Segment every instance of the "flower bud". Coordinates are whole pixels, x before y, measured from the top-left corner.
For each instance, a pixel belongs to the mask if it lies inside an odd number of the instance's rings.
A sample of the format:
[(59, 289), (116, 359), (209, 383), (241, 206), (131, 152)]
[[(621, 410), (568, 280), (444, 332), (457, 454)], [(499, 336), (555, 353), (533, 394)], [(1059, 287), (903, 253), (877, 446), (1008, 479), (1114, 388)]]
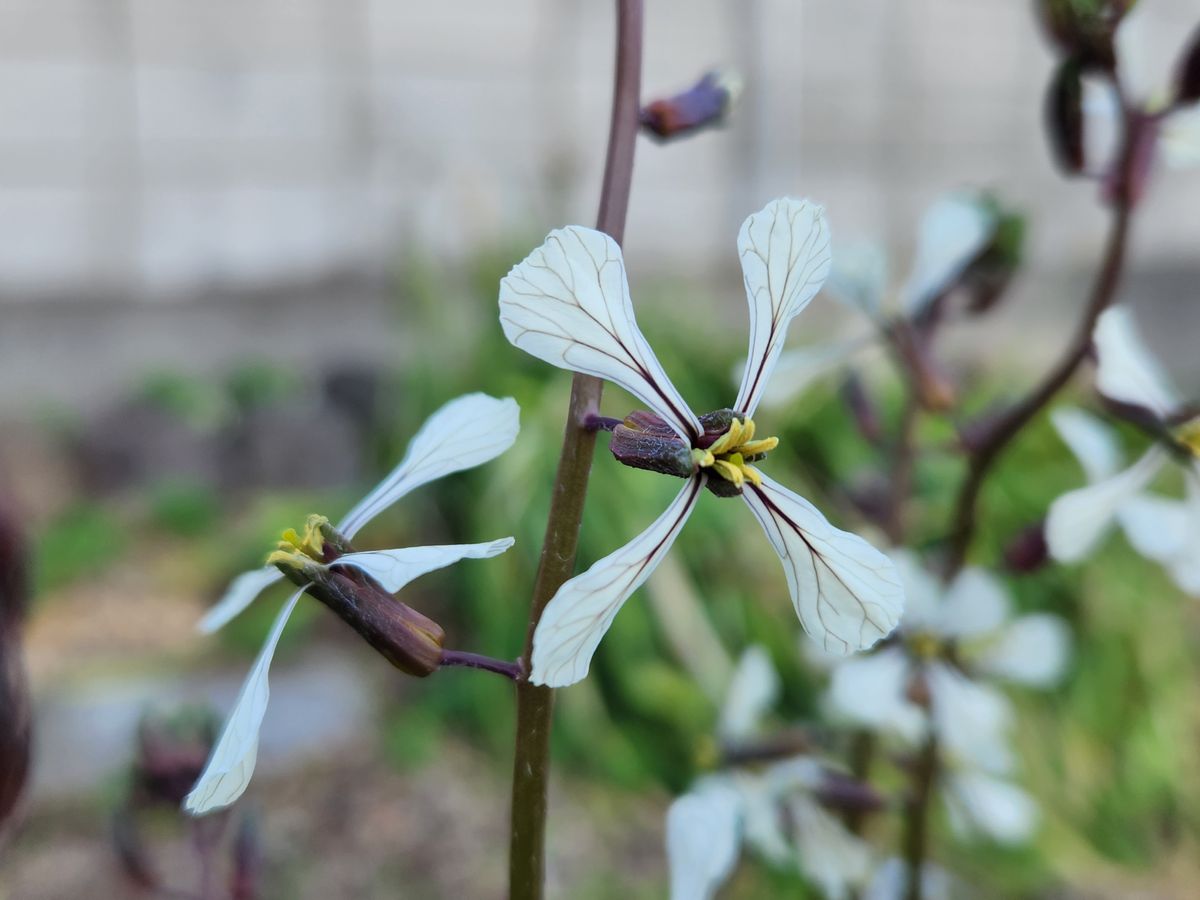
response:
[(733, 73), (714, 71), (705, 74), (692, 88), (669, 98), (653, 101), (641, 110), (639, 118), (642, 128), (658, 139), (663, 141), (686, 136), (701, 129), (722, 123), (728, 114), (741, 91), (741, 80)]
[(990, 311), (1005, 293), (1022, 262), (1026, 230), (1026, 219), (1021, 213), (1002, 208), (997, 201), (989, 200), (995, 218), (996, 224), (991, 241), (975, 261), (971, 263), (963, 275), (962, 284), (969, 298), (966, 309), (970, 314), (979, 315)]
[(613, 428), (609, 448), (617, 461), (628, 466), (685, 478), (690, 477), (695, 468), (690, 449), (669, 425), (659, 417), (647, 411), (634, 411), (620, 424)]
[(812, 792), (819, 803), (834, 812), (858, 814), (878, 811), (884, 807), (885, 801), (882, 795), (872, 786), (851, 776), (831, 770), (823, 770), (822, 779)]
[(1132, 0), (1097, 0), (1087, 9), (1072, 0), (1036, 0), (1036, 11), (1045, 31), (1061, 54), (1075, 56), (1085, 68), (1112, 70), (1115, 66), (1114, 35), (1119, 22), (1132, 5)]
[(1176, 76), (1176, 101), (1181, 104), (1191, 104), (1200, 101), (1200, 28), (1196, 28), (1191, 38), (1182, 58), (1181, 64)]
[(1043, 521), (1039, 521), (1024, 528), (1011, 539), (1004, 549), (1003, 554), (1006, 566), (1010, 571), (1026, 574), (1038, 570), (1048, 561), (1049, 555)]
[(1086, 166), (1083, 103), (1082, 68), (1077, 58), (1069, 57), (1061, 63), (1051, 79), (1045, 102), (1045, 119), (1047, 135), (1054, 159), (1063, 171), (1070, 175), (1080, 174)]

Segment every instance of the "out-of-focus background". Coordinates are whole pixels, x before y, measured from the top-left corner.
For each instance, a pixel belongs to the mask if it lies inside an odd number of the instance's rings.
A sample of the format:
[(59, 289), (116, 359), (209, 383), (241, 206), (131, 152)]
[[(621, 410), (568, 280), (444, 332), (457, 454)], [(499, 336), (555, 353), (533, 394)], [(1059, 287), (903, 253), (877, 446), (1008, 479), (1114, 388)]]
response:
[[(410, 587), (409, 603), (436, 615), (458, 646), (511, 658), (518, 652), (569, 380), (509, 348), (496, 324), (496, 282), (555, 225), (593, 220), (608, 123), (612, 4), (569, 0), (435, 4), (381, 0), (1, 0), (0, 30), (0, 483), (32, 541), (34, 596), (25, 642), (35, 702), (35, 769), (24, 822), (4, 850), (2, 885), (15, 898), (124, 895), (108, 824), (123, 795), (139, 716), (189, 700), (227, 709), (280, 598), (269, 595), (218, 638), (200, 638), (191, 626), (233, 575), (260, 560), (280, 530), (319, 510), (335, 517), (398, 458), (408, 434), (442, 401), (467, 390), (516, 395), (523, 407), (523, 438), (504, 459), (416, 494), (366, 535), (378, 547), (517, 536), (517, 548), (498, 561), (467, 563)], [(1052, 59), (1028, 5), (1007, 0), (746, 0), (737, 4), (659, 0), (647, 10), (644, 98), (675, 92), (718, 63), (741, 73), (746, 89), (726, 126), (672, 146), (640, 141), (626, 241), (634, 298), (650, 340), (698, 410), (730, 401), (729, 371), (745, 341), (744, 304), (733, 241), (742, 218), (778, 194), (808, 195), (826, 204), (836, 240), (882, 240), (903, 272), (922, 209), (948, 188), (986, 189), (1028, 216), (1027, 262), (1005, 306), (949, 349), (998, 396), (1052, 355), (1083, 298), (1105, 234), (1106, 214), (1092, 185), (1065, 180), (1051, 163), (1040, 126)], [(266, 896), (501, 896), (512, 703), (500, 679), (451, 670), (422, 683), (401, 679), (314, 607), (289, 630), (277, 661), (258, 777), (252, 788)], [(1074, 674), (1049, 704), (1030, 702), (1021, 741), (1029, 782), (1046, 807), (1045, 839), (1028, 852), (963, 856), (997, 893), (1073, 888), (1088, 896), (1192, 896), (1197, 880), (1196, 615), (1158, 573), (1116, 548), (1090, 574), (1055, 569), (1014, 582), (1022, 605), (1067, 614), (1082, 631)], [(660, 612), (692, 584), (732, 656), (752, 640), (767, 642), (786, 671), (788, 712), (811, 713), (819, 679), (799, 664), (794, 617), (768, 548), (730, 540), (749, 520), (707, 500), (670, 568), (621, 616), (589, 682), (562, 695), (550, 878), (557, 897), (662, 895), (661, 812), (698, 769), (715, 711), (686, 676)], [(1184, 384), (1200, 382), (1195, 346), (1200, 175), (1159, 172), (1137, 219), (1125, 297)], [(815, 493), (874, 466), (828, 384), (807, 395), (776, 424), (794, 451), (771, 462)], [(1043, 427), (1004, 466), (981, 559), (1080, 478), (1071, 460)], [(614, 466), (600, 448), (580, 559), (595, 559), (648, 523), (673, 485)], [(186, 881), (195, 861), (165, 813), (149, 830), (164, 866)], [(844, 316), (822, 299), (792, 329), (798, 344), (845, 330)], [(741, 896), (804, 896), (795, 878), (749, 871), (734, 886)], [(1194, 0), (1149, 0), (1177, 45), (1197, 24)], [(945, 463), (920, 472), (933, 539), (954, 470)], [(628, 400), (611, 392), (608, 413), (623, 416)]]

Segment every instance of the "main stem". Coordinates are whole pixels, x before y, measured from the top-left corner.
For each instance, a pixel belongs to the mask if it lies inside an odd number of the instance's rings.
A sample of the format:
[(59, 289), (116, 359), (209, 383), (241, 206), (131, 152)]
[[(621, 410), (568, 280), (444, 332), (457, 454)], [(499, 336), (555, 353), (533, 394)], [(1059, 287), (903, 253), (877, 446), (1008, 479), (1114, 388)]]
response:
[(976, 531), (981, 490), (994, 465), (1012, 441), (1067, 383), (1088, 353), (1094, 329), (1099, 317), (1114, 301), (1125, 263), (1134, 202), (1132, 185), (1146, 122), (1136, 113), (1127, 113), (1113, 208), (1113, 219), (1102, 263), (1074, 337), (1063, 356), (1026, 397), (1013, 406), (990, 426), (981, 440), (970, 452), (965, 476), (956, 499), (945, 567), (947, 578), (961, 570)]
[[(553, 690), (528, 682), (533, 637), (545, 606), (572, 573), (597, 432), (588, 426), (588, 416), (598, 412), (603, 383), (595, 377), (574, 375), (563, 440), (534, 590), (522, 662), (523, 676), (517, 683), (517, 714), (512, 793), (510, 851), (510, 900), (541, 900), (544, 893), (545, 839), (549, 766), (549, 744), (553, 707)], [(596, 228), (622, 242), (629, 199), (638, 122), (643, 31), (643, 0), (617, 0), (616, 58), (611, 124)]]

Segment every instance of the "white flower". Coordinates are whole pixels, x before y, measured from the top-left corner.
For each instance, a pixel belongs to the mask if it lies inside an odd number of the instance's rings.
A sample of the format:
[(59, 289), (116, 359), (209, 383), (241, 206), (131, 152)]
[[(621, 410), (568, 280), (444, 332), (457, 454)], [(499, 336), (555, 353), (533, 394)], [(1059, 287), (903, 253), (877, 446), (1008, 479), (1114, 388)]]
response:
[[(349, 540), (368, 522), (413, 489), (448, 474), (477, 466), (498, 456), (512, 445), (519, 430), (519, 410), (515, 401), (471, 393), (448, 403), (430, 417), (411, 441), (402, 462), (341, 521), (335, 530)], [(305, 588), (293, 592), (276, 618), (203, 771), (183, 805), (190, 814), (201, 814), (232, 804), (245, 791), (256, 762), (259, 731), (269, 698), (268, 669), (283, 629)], [(479, 544), (432, 546), (348, 553), (337, 558), (334, 566), (350, 565), (368, 573), (389, 593), (395, 593), (416, 577), (466, 558), (493, 558), (513, 545), (512, 537)], [(240, 575), (203, 622), (207, 631), (220, 626), (246, 607), (262, 589), (284, 576), (270, 567)]]
[(1128, 309), (1118, 307), (1103, 313), (1093, 334), (1098, 358), (1096, 388), (1107, 398), (1142, 409), (1180, 454), (1190, 456), (1183, 468), (1186, 486), (1186, 499), (1176, 500), (1145, 493), (1145, 489), (1171, 457), (1161, 443), (1156, 443), (1131, 466), (1120, 471), (1121, 453), (1111, 432), (1095, 419), (1077, 410), (1061, 409), (1054, 412), (1052, 422), (1084, 468), (1089, 484), (1057, 498), (1048, 511), (1045, 532), (1050, 553), (1061, 562), (1077, 562), (1091, 553), (1114, 522), (1119, 522), (1137, 552), (1164, 565), (1183, 591), (1200, 596), (1200, 465), (1195, 458), (1198, 430), (1194, 420), (1177, 423), (1187, 410), (1160, 367), (1141, 342)]
[[(898, 857), (891, 857), (883, 862), (877, 869), (875, 874), (862, 896), (862, 900), (904, 900), (907, 895), (908, 864)], [(949, 900), (951, 893), (950, 879), (945, 870), (931, 863), (926, 863), (922, 866), (921, 881), (921, 897), (925, 900)]]
[[(851, 309), (861, 313), (877, 325), (885, 325), (890, 316), (915, 317), (950, 286), (983, 251), (995, 233), (996, 216), (973, 195), (953, 191), (937, 199), (926, 211), (920, 223), (912, 266), (896, 298), (897, 310), (888, 307), (889, 261), (882, 245), (868, 241), (854, 243), (841, 250), (833, 261), (826, 291)], [(817, 346), (803, 347), (785, 352), (779, 360), (776, 376), (762, 399), (765, 407), (773, 408), (790, 402), (815, 380), (824, 376), (873, 343), (878, 332), (874, 327), (870, 333)]]
[(662, 515), (637, 538), (562, 586), (547, 606), (533, 639), (532, 682), (563, 687), (584, 678), (595, 650), (624, 601), (646, 580), (672, 545), (706, 486), (724, 496), (740, 495), (760, 523), (782, 561), (795, 608), (806, 631), (833, 651), (845, 653), (868, 647), (893, 629), (902, 607), (902, 590), (888, 559), (860, 538), (834, 528), (814, 506), (748, 465), (776, 445), (775, 438), (754, 440), (753, 416), (783, 346), (788, 325), (820, 289), (829, 269), (829, 234), (822, 209), (806, 201), (776, 200), (744, 222), (738, 241), (751, 317), (750, 351), (734, 408), (705, 416), (708, 425), (720, 420), (721, 436), (709, 432), (673, 386), (636, 324), (620, 247), (605, 234), (575, 225), (555, 231), (500, 283), (500, 318), (506, 336), (513, 345), (557, 367), (608, 379), (646, 403), (655, 415), (636, 413), (615, 429), (634, 441), (644, 437), (687, 479), (684, 487)]
[[(740, 770), (706, 777), (671, 805), (667, 818), (667, 848), (672, 900), (704, 900), (713, 896), (732, 871), (743, 842), (776, 866), (795, 865), (830, 898), (848, 897), (852, 888), (863, 885), (870, 872), (871, 852), (866, 842), (846, 830), (839, 819), (820, 805), (813, 794), (826, 780), (826, 771), (818, 760), (801, 756), (754, 770)], [(761, 719), (778, 695), (778, 678), (763, 647), (751, 647), (742, 655), (721, 712), (721, 737), (728, 739), (744, 739), (758, 732)]]

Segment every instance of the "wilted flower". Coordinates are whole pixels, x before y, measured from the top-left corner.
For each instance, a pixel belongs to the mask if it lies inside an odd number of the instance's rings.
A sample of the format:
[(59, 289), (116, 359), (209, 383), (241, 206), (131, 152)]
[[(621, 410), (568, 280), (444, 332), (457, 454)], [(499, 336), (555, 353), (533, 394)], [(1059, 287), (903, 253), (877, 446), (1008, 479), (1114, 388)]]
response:
[[(667, 846), (672, 900), (704, 900), (711, 897), (729, 875), (737, 861), (740, 846), (745, 843), (775, 866), (794, 866), (832, 898), (848, 897), (851, 889), (864, 883), (870, 871), (870, 849), (864, 841), (848, 831), (837, 817), (822, 805), (831, 786), (857, 782), (826, 768), (817, 758), (796, 756), (755, 769), (741, 768), (708, 776), (672, 804), (667, 815)], [(751, 647), (742, 655), (721, 712), (719, 732), (723, 742), (744, 741), (758, 734), (763, 716), (778, 699), (779, 679), (763, 647)]]
[[(1132, 466), (1120, 471), (1121, 453), (1112, 433), (1098, 421), (1077, 410), (1057, 410), (1052, 418), (1057, 430), (1081, 462), (1090, 484), (1056, 498), (1048, 511), (1045, 534), (1053, 558), (1063, 562), (1077, 562), (1088, 555), (1115, 521), (1120, 523), (1132, 545), (1140, 554), (1164, 564), (1177, 584), (1187, 593), (1200, 594), (1200, 429), (1200, 422), (1180, 399), (1159, 365), (1142, 343), (1128, 309), (1114, 308), (1103, 313), (1093, 334), (1098, 360), (1096, 382), (1101, 395), (1131, 410), (1161, 437)], [(1180, 459), (1186, 483), (1186, 499), (1176, 500), (1145, 493), (1145, 489), (1171, 458)]]
[(515, 346), (553, 365), (609, 380), (630, 392), (653, 410), (635, 413), (614, 428), (612, 449), (624, 463), (686, 478), (686, 484), (664, 513), (642, 534), (561, 587), (546, 608), (533, 639), (532, 681), (562, 687), (585, 678), (593, 653), (624, 601), (647, 579), (674, 542), (705, 487), (722, 497), (740, 496), (748, 504), (783, 563), (793, 601), (805, 630), (829, 649), (843, 653), (870, 646), (894, 627), (902, 605), (902, 592), (888, 559), (860, 538), (832, 527), (817, 509), (752, 466), (778, 444), (777, 439), (757, 437), (753, 416), (780, 354), (789, 323), (815, 297), (829, 270), (829, 235), (822, 208), (807, 201), (776, 200), (744, 222), (737, 240), (751, 316), (750, 351), (734, 407), (697, 417), (673, 386), (636, 324), (620, 248), (608, 235), (575, 225), (557, 231), (500, 282), (500, 318), (506, 336)]
[[(401, 463), (333, 529), (338, 537), (350, 539), (367, 523), (413, 489), (434, 480), (493, 459), (512, 445), (519, 429), (519, 410), (512, 398), (500, 400), (478, 393), (452, 400), (432, 415), (412, 439)], [(203, 772), (183, 804), (188, 812), (198, 815), (230, 804), (242, 794), (253, 772), (257, 753), (258, 734), (269, 697), (268, 669), (281, 633), (298, 600), (310, 585), (295, 591), (278, 614)], [(322, 517), (313, 517), (303, 537), (290, 530), (284, 534), (285, 554), (295, 557), (297, 567), (336, 578), (352, 570), (366, 574), (390, 595), (417, 577), (466, 558), (488, 558), (503, 552), (513, 544), (512, 537), (479, 544), (432, 546), (335, 554), (325, 562), (325, 544), (329, 531)], [(237, 577), (224, 597), (201, 623), (207, 629), (218, 627), (246, 607), (263, 588), (284, 576), (269, 566)]]
[[(922, 216), (912, 266), (897, 294), (890, 293), (889, 261), (883, 247), (871, 241), (848, 245), (834, 259), (826, 291), (848, 307), (868, 317), (876, 328), (871, 333), (819, 347), (804, 347), (783, 353), (779, 360), (777, 375), (762, 401), (769, 407), (781, 406), (795, 398), (809, 383), (845, 362), (852, 355), (870, 344), (878, 328), (887, 329), (892, 320), (918, 318), (936, 298), (949, 289), (988, 245), (996, 230), (996, 216), (978, 197), (955, 191), (936, 200)], [(929, 371), (926, 379), (935, 380), (938, 373)]]

